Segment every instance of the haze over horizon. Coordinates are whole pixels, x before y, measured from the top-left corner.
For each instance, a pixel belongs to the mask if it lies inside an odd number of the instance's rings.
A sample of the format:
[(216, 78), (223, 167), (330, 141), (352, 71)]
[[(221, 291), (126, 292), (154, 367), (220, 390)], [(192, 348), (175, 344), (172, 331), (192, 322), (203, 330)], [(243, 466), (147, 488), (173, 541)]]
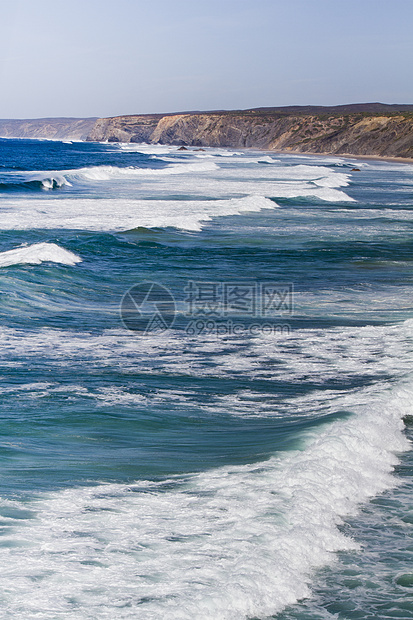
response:
[(279, 0), (211, 0), (194, 3), (190, 0), (146, 2), (142, 0), (119, 0), (116, 4), (94, 0), (86, 2), (40, 0), (34, 4), (25, 0), (3, 6), (0, 48), (0, 77), (3, 88), (0, 104), (0, 118), (101, 117), (128, 114), (235, 109), (297, 105), (335, 105), (370, 102), (413, 104), (413, 84), (412, 75), (413, 41), (411, 34), (413, 2), (407, 0), (349, 0), (345, 3), (328, 0), (292, 0), (287, 4)]

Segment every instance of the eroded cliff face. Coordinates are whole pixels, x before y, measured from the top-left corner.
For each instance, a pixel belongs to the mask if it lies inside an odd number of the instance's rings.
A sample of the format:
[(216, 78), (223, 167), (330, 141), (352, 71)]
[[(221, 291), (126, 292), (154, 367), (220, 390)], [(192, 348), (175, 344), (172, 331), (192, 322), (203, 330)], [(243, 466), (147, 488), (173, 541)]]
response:
[(164, 117), (161, 115), (143, 115), (139, 116), (123, 116), (98, 119), (86, 140), (93, 141), (128, 142), (152, 142), (151, 137), (159, 122)]
[(101, 141), (140, 142), (178, 145), (246, 148), (250, 147), (264, 149), (308, 153), (348, 154), (356, 155), (413, 158), (413, 113), (407, 112), (372, 113), (364, 112), (327, 114), (306, 114), (270, 113), (263, 111), (192, 113), (165, 115), (146, 115), (124, 116), (98, 120), (87, 139)]

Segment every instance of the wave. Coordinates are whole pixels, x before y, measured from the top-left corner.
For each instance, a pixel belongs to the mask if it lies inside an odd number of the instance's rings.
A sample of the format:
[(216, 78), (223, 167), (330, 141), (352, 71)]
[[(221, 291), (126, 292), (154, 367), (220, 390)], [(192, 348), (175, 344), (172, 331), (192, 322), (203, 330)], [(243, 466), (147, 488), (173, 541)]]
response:
[(203, 163), (178, 163), (169, 165), (164, 168), (152, 169), (154, 168), (145, 168), (106, 166), (99, 166), (87, 168), (83, 168), (76, 170), (65, 171), (65, 174), (73, 178), (95, 181), (128, 178), (133, 178), (137, 176), (161, 176), (179, 174), (210, 172), (218, 169), (218, 165), (213, 162), (207, 162)]
[[(132, 183), (137, 180), (145, 182), (145, 187), (156, 180), (156, 193), (171, 188), (170, 194), (200, 195), (215, 198), (231, 195), (263, 195), (270, 198), (310, 197), (332, 202), (347, 202), (355, 200), (340, 189), (350, 184), (351, 174), (338, 173), (325, 166), (297, 165), (292, 166), (278, 165), (277, 161), (270, 158), (248, 157), (240, 158), (236, 157), (229, 162), (258, 165), (221, 167), (211, 158), (182, 161), (170, 160), (164, 168), (149, 168), (106, 166), (96, 166), (60, 171), (33, 172), (24, 174), (10, 173), (3, 180), (0, 189), (4, 191), (23, 190), (47, 190), (76, 185), (91, 192), (90, 183), (114, 181), (124, 181), (123, 193), (129, 191), (135, 193), (137, 188)], [(173, 181), (174, 177), (179, 177), (179, 182)]]
[(10, 178), (0, 183), (0, 192), (36, 190), (44, 190), (57, 189), (66, 186), (71, 186), (71, 184), (63, 175), (51, 172), (46, 172), (42, 173), (31, 173), (24, 175), (19, 174), (15, 176), (8, 175)]
[(10, 203), (8, 210), (1, 213), (0, 230), (55, 229), (62, 229), (104, 231), (121, 231), (134, 229), (140, 227), (150, 228), (159, 227), (173, 227), (185, 230), (199, 231), (205, 223), (216, 217), (270, 209), (277, 207), (275, 202), (262, 196), (252, 195), (246, 197), (223, 200), (144, 200), (122, 199), (69, 199), (17, 201)]
[(53, 262), (68, 265), (74, 265), (82, 261), (80, 257), (73, 253), (60, 247), (53, 243), (42, 242), (28, 246), (22, 246), (18, 248), (6, 251), (0, 253), (0, 267), (6, 267), (19, 264), (40, 264), (43, 262)]
[[(176, 145), (146, 144), (148, 143), (122, 143), (116, 144), (112, 143), (111, 146), (119, 149), (124, 152), (136, 152), (144, 154), (156, 155), (167, 154), (173, 154), (179, 151), (180, 147)], [(211, 156), (226, 157), (240, 156), (244, 154), (243, 152), (232, 151), (227, 148), (207, 147), (206, 146), (200, 147), (193, 147), (186, 147), (187, 151), (186, 154), (199, 156), (198, 155), (199, 150), (202, 149)]]
[(64, 186), (73, 186), (69, 179), (76, 181), (105, 181), (117, 179), (132, 179), (136, 177), (146, 176), (150, 177), (192, 173), (212, 172), (219, 168), (217, 164), (213, 162), (175, 163), (159, 169), (147, 168), (104, 166), (96, 166), (76, 169), (64, 170), (60, 173), (54, 171), (32, 172), (24, 174), (11, 173), (3, 175), (4, 180), (0, 184), (0, 191), (37, 190), (43, 190), (58, 189)]
[[(403, 435), (402, 417), (411, 412), (412, 390), (406, 383), (386, 393), (364, 394), (367, 404), (357, 409), (348, 419), (330, 423), (303, 436), (301, 448), (256, 464), (223, 467), (205, 472), (158, 482), (142, 481), (131, 484), (105, 484), (46, 493), (22, 504), (14, 500), (2, 500), (0, 508), (5, 513), (4, 522), (8, 529), (7, 543), (14, 553), (5, 556), (4, 603), (10, 613), (21, 613), (23, 600), (25, 617), (33, 617), (56, 605), (57, 596), (60, 610), (67, 618), (112, 617), (121, 608), (127, 608), (127, 617), (136, 616), (143, 620), (165, 617), (178, 620), (200, 619), (236, 620), (272, 615), (310, 594), (311, 580), (316, 569), (333, 563), (338, 551), (359, 549), (358, 544), (342, 531), (343, 518), (356, 514), (359, 504), (396, 485), (391, 472), (398, 461), (396, 453), (408, 449), (408, 441)], [(346, 405), (354, 405), (359, 395), (353, 395)], [(70, 576), (62, 582), (61, 574)]]
[(312, 183), (319, 187), (326, 187), (331, 188), (344, 187), (349, 185), (349, 177), (350, 175), (342, 173), (336, 173), (324, 176), (312, 180)]

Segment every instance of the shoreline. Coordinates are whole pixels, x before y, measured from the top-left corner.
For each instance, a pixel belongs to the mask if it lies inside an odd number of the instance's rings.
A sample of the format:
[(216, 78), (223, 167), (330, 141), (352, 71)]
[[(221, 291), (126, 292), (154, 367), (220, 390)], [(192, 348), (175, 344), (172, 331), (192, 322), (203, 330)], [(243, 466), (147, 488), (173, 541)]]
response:
[[(321, 155), (324, 157), (339, 157), (343, 159), (352, 159), (380, 161), (397, 162), (407, 164), (413, 164), (413, 158), (403, 157), (393, 157), (381, 155), (353, 155), (350, 153), (314, 153), (295, 151), (282, 151), (278, 150), (277, 153), (282, 153), (286, 155), (307, 155), (312, 158), (315, 155)], [(275, 153), (275, 151), (266, 151), (269, 153)]]
[[(275, 149), (262, 149), (254, 147), (242, 147), (237, 150), (252, 151), (259, 151), (272, 154), (277, 153), (294, 156), (295, 155), (312, 157), (313, 156), (319, 156), (336, 158), (364, 160), (382, 161), (411, 164), (413, 165), (413, 158), (407, 158), (386, 156), (374, 155), (358, 155), (347, 153), (340, 154), (336, 153), (299, 151)], [(68, 142), (76, 142), (80, 143), (87, 142), (95, 142), (82, 139), (56, 138), (17, 136), (0, 136), (0, 139), (11, 140), (28, 140), (51, 141), (67, 143)], [(233, 149), (238, 147), (228, 146), (201, 146), (205, 149), (212, 148), (218, 148)], [(160, 145), (160, 143), (144, 142), (140, 144), (149, 145)], [(179, 149), (180, 145), (168, 144), (162, 144), (162, 146), (175, 146)], [(201, 147), (189, 145), (185, 147), (189, 150), (192, 148), (199, 148)], [(104, 144), (109, 143), (106, 141), (97, 141), (95, 143)], [(132, 144), (129, 142), (120, 142), (117, 144)]]
[(278, 153), (282, 154), (291, 155), (309, 156), (310, 157), (319, 155), (319, 156), (336, 158), (349, 159), (365, 160), (382, 161), (411, 164), (413, 165), (413, 158), (406, 158), (385, 156), (373, 155), (354, 155), (350, 153), (340, 154), (329, 153), (319, 152), (305, 152), (286, 150), (269, 150), (267, 149), (263, 152), (270, 153)]

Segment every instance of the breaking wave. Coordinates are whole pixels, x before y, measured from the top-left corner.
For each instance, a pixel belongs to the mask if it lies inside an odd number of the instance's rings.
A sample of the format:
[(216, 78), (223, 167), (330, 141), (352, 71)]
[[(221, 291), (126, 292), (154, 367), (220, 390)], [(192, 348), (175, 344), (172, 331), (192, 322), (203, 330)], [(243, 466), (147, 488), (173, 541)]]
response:
[(34, 190), (32, 191), (41, 190), (59, 189), (64, 186), (71, 186), (71, 183), (62, 175), (49, 172), (25, 175), (21, 178), (22, 175), (10, 176), (8, 180), (0, 182), (0, 192), (21, 191)]
[(411, 411), (411, 390), (405, 385), (370, 399), (370, 403), (347, 419), (331, 423), (304, 435), (302, 448), (260, 463), (226, 467), (161, 482), (142, 481), (131, 484), (107, 484), (63, 490), (41, 495), (22, 506), (12, 500), (3, 500), (0, 509), (9, 532), (7, 542), (13, 549), (13, 564), (4, 576), (5, 610), (17, 614), (19, 601), (25, 600), (26, 615), (45, 618), (44, 609), (57, 608), (68, 618), (87, 618), (81, 609), (86, 607), (88, 616), (109, 618), (125, 607), (127, 618), (136, 615), (143, 620), (166, 617), (177, 620), (209, 620), (213, 618), (231, 620), (272, 615), (310, 594), (310, 585), (315, 569), (333, 563), (336, 551), (357, 550), (359, 546), (340, 529), (344, 517), (355, 514), (360, 503), (395, 485), (391, 472), (398, 461), (395, 453), (409, 448), (403, 433), (402, 416)]
[(138, 176), (160, 176), (180, 174), (210, 172), (218, 169), (218, 165), (213, 162), (207, 162), (203, 163), (182, 163), (172, 164), (163, 168), (156, 169), (150, 168), (143, 168), (125, 167), (125, 168), (110, 166), (100, 166), (69, 171), (65, 172), (72, 178), (84, 179), (93, 181), (108, 180), (119, 178), (132, 178)]
[(0, 223), (0, 230), (55, 229), (77, 229), (99, 231), (116, 231), (129, 230), (140, 227), (150, 228), (157, 227), (172, 227), (194, 231), (200, 230), (203, 224), (215, 217), (276, 208), (275, 202), (262, 196), (251, 196), (223, 200), (193, 200), (181, 201), (177, 200), (83, 199), (33, 200), (29, 202), (15, 201), (13, 208), (3, 212)]
[(73, 253), (60, 247), (56, 244), (52, 243), (41, 242), (33, 245), (20, 247), (0, 253), (0, 267), (6, 267), (19, 264), (40, 264), (43, 262), (53, 262), (68, 265), (74, 265), (82, 261), (80, 257)]

